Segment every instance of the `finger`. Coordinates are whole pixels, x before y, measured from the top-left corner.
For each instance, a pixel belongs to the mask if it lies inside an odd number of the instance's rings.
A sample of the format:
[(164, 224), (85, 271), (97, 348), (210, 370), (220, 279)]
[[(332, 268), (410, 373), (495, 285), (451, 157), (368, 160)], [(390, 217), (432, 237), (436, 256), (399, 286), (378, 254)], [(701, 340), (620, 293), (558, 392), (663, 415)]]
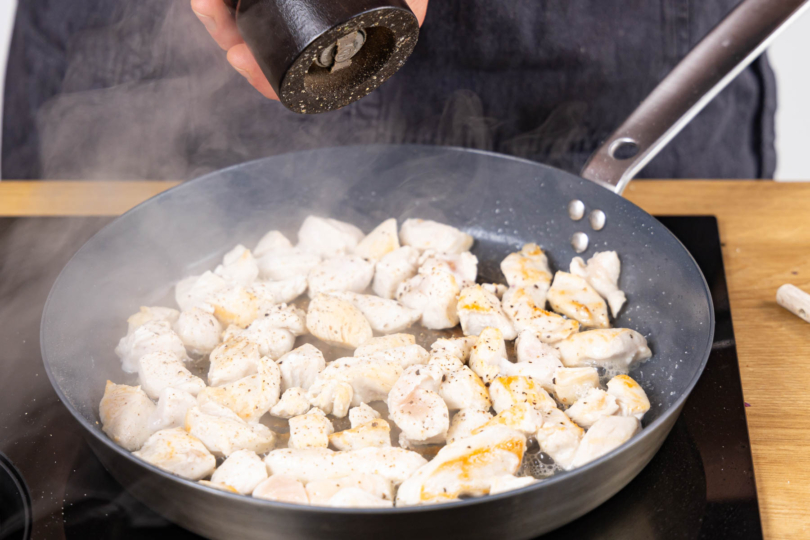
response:
[(194, 12), (220, 47), (227, 50), (236, 45), (244, 42), (239, 32), (235, 20), (222, 0), (191, 0), (191, 7)]
[(278, 100), (278, 97), (270, 84), (267, 80), (258, 64), (246, 44), (242, 43), (234, 46), (228, 50), (227, 59), (236, 70), (246, 78), (251, 85), (263, 95), (269, 99)]
[(409, 6), (417, 18), (420, 26), (423, 24), (425, 18), (428, 5), (428, 0), (406, 0)]

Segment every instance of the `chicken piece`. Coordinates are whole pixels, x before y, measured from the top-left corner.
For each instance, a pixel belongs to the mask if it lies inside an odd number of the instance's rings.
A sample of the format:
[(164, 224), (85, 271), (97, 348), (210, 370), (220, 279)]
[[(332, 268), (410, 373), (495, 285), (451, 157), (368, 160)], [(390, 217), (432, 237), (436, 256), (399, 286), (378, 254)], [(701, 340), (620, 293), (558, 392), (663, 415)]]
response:
[(468, 251), (455, 254), (438, 252), (431, 250), (423, 252), (419, 260), (419, 273), (428, 274), (435, 270), (442, 270), (452, 274), (461, 288), (465, 288), (474, 285), (477, 277), (477, 273), (478, 261), (477, 257)]
[(590, 427), (602, 418), (613, 415), (619, 411), (619, 407), (616, 402), (616, 398), (599, 388), (592, 388), (569, 408), (565, 412), (567, 416), (580, 426), (586, 429)]
[(315, 253), (324, 258), (330, 258), (345, 254), (352, 253), (358, 244), (365, 236), (359, 228), (351, 224), (333, 219), (311, 216), (307, 216), (298, 232), (299, 248)]
[(397, 227), (397, 222), (395, 218), (390, 218), (379, 225), (370, 233), (358, 243), (354, 250), (354, 254), (369, 260), (378, 261), (388, 254), (400, 248)]
[(430, 356), (428, 352), (422, 347), (418, 345), (407, 345), (409, 346), (399, 347), (377, 352), (369, 356), (372, 358), (397, 361), (401, 366), (404, 369), (413, 365), (422, 365), (427, 364)]
[(281, 370), (281, 390), (285, 391), (290, 388), (297, 387), (307, 391), (316, 380), (317, 376), (325, 367), (326, 363), (322, 352), (311, 344), (305, 344), (287, 353), (278, 360), (278, 364)]
[(464, 336), (453, 338), (441, 338), (435, 341), (431, 346), (431, 353), (445, 353), (457, 357), (462, 363), (466, 363), (470, 357), (471, 352), (478, 340), (478, 336)]
[(579, 322), (539, 308), (526, 290), (522, 288), (510, 288), (505, 294), (502, 302), (503, 310), (513, 323), (517, 332), (531, 331), (535, 333), (543, 343), (554, 343), (563, 340), (579, 331), (580, 327)]
[(230, 283), (237, 284), (247, 287), (251, 285), (257, 278), (259, 274), (259, 268), (256, 260), (251, 252), (247, 248), (240, 244), (224, 255), (222, 264), (215, 269), (214, 273), (218, 275)]
[(404, 371), (390, 390), (387, 401), (390, 419), (401, 429), (400, 445), (404, 447), (411, 444), (426, 444), (444, 441), (449, 427), (449, 416), (448, 407), (438, 393), (443, 376), (440, 370), (422, 366), (411, 366)]
[(213, 472), (216, 466), (216, 459), (206, 448), (201, 441), (189, 434), (181, 428), (174, 428), (158, 431), (149, 437), (140, 450), (133, 452), (133, 455), (163, 470), (189, 480), (195, 481), (208, 476)]
[(316, 337), (334, 346), (355, 349), (373, 336), (371, 326), (360, 310), (349, 302), (332, 296), (322, 294), (317, 296), (310, 302), (306, 320), (308, 330)]
[(429, 329), (440, 329), (451, 328), (457, 325), (459, 321), (457, 310), (458, 296), (460, 292), (460, 288), (453, 274), (437, 269), (427, 274), (419, 274), (401, 284), (398, 288), (396, 294), (397, 300), (406, 307), (422, 312), (421, 322), (423, 326)]
[(189, 409), (197, 404), (197, 398), (189, 393), (185, 391), (172, 388), (165, 388), (160, 395), (157, 405), (150, 416), (148, 425), (150, 432), (154, 433), (161, 430), (179, 427), (183, 427), (188, 409)]
[(269, 327), (287, 330), (295, 336), (303, 335), (307, 333), (306, 324), (306, 315), (303, 310), (293, 305), (288, 305), (283, 303), (272, 306), (264, 312), (262, 317), (257, 319), (252, 325)]
[(162, 391), (166, 388), (174, 388), (188, 392), (195, 396), (206, 386), (204, 381), (190, 372), (176, 355), (166, 352), (154, 352), (142, 356), (138, 362), (139, 381), (145, 393), (152, 399), (158, 399)]
[(387, 254), (377, 262), (373, 285), (373, 291), (376, 295), (386, 299), (393, 299), (400, 284), (416, 275), (418, 268), (419, 250), (409, 246), (403, 246)]
[(487, 411), (477, 410), (473, 409), (469, 410), (464, 410), (457, 412), (452, 418), (447, 435), (447, 444), (451, 444), (472, 434), (474, 430), (484, 425), (492, 419), (493, 415)]
[(282, 418), (289, 419), (293, 417), (305, 414), (311, 407), (311, 405), (307, 397), (306, 390), (299, 387), (290, 387), (284, 391), (280, 399), (270, 410), (270, 415)]
[(245, 495), (251, 494), (258, 485), (268, 478), (266, 467), (262, 460), (255, 452), (248, 450), (240, 450), (233, 453), (216, 469), (211, 477), (211, 483), (232, 487), (238, 493)]
[(259, 454), (267, 453), (274, 447), (276, 434), (268, 428), (262, 424), (248, 424), (235, 413), (229, 409), (214, 402), (210, 401), (205, 404), (193, 407), (187, 413), (185, 424), (185, 430), (193, 436), (199, 439), (213, 455), (226, 457), (239, 450), (251, 450)]
[(470, 353), (469, 366), (483, 381), (486, 385), (490, 383), (500, 374), (500, 364), (507, 359), (507, 354), (503, 335), (499, 329), (495, 328), (485, 328), (480, 334), (478, 340)]
[(198, 394), (198, 404), (203, 405), (210, 400), (233, 411), (243, 420), (249, 423), (255, 423), (279, 401), (280, 387), (280, 369), (274, 362), (268, 361), (263, 364), (261, 372), (218, 387), (207, 387)]
[(487, 388), (479, 377), (468, 366), (464, 366), (448, 375), (443, 375), (443, 381), (439, 390), (439, 394), (446, 404), (449, 410), (471, 409), (488, 411), (492, 405)]
[(116, 355), (121, 359), (123, 372), (136, 373), (138, 369), (138, 361), (143, 355), (155, 352), (163, 352), (170, 353), (182, 360), (186, 357), (186, 349), (180, 337), (173, 331), (169, 322), (165, 320), (154, 320), (146, 323), (138, 327), (130, 334), (121, 339), (115, 349)]
[(608, 416), (597, 421), (587, 432), (582, 439), (576, 452), (572, 464), (572, 468), (578, 468), (614, 450), (632, 438), (640, 429), (640, 423), (636, 417)]
[(312, 385), (307, 393), (307, 398), (312, 407), (316, 407), (337, 418), (341, 418), (345, 417), (353, 400), (354, 392), (352, 387), (349, 383), (335, 379), (321, 380), (316, 380), (316, 382)]
[(523, 488), (538, 482), (538, 480), (530, 476), (517, 477), (513, 475), (502, 475), (494, 478), (491, 483), (489, 494), (493, 495), (510, 491)]
[(394, 491), (391, 481), (381, 476), (372, 474), (352, 474), (345, 477), (312, 481), (306, 484), (306, 491), (311, 504), (316, 505), (328, 505), (330, 499), (344, 489), (356, 489), (381, 500), (393, 501)]
[(128, 325), (128, 331), (127, 335), (131, 335), (136, 329), (145, 324), (152, 321), (167, 321), (173, 325), (178, 319), (180, 312), (172, 308), (160, 307), (156, 306), (152, 307), (141, 306), (139, 312), (132, 315), (127, 319)]
[(491, 294), (495, 295), (500, 301), (508, 289), (508, 286), (498, 283), (484, 283), (480, 285), (484, 290)]
[(201, 356), (209, 354), (219, 345), (223, 327), (214, 315), (199, 308), (194, 308), (180, 313), (174, 325), (174, 330), (190, 354)]
[(254, 295), (257, 299), (259, 307), (259, 313), (266, 313), (273, 305), (291, 302), (297, 298), (306, 291), (308, 285), (306, 276), (298, 276), (287, 279), (274, 281), (254, 281), (249, 288), (249, 292)]
[(392, 447), (379, 448), (369, 447), (358, 450), (348, 451), (334, 451), (321, 448), (299, 449), (281, 449), (270, 452), (264, 460), (271, 475), (282, 474), (291, 476), (306, 484), (318, 480), (341, 478), (355, 474), (373, 474), (381, 476), (395, 485), (399, 485), (427, 462), (420, 454), (400, 448)]
[(399, 333), (370, 338), (355, 350), (354, 356), (370, 356), (378, 352), (404, 347), (415, 344), (415, 338), (412, 334)]
[(638, 364), (650, 358), (652, 354), (644, 337), (636, 331), (629, 329), (606, 329), (582, 332), (556, 344), (555, 347), (560, 351), (563, 364), (568, 367), (593, 366), (602, 367), (609, 370), (628, 372)]
[(259, 346), (255, 343), (241, 337), (224, 342), (212, 351), (209, 357), (210, 363), (208, 374), (208, 381), (211, 386), (219, 386), (236, 381), (258, 372), (261, 357), (259, 353)]
[[(358, 406), (361, 402), (369, 403), (386, 399), (394, 384), (404, 371), (398, 361), (390, 359), (362, 357), (364, 358), (348, 357), (334, 360), (319, 374), (315, 384), (322, 380), (334, 379), (350, 384), (353, 390), (352, 406)], [(419, 366), (412, 366), (413, 369)]]
[(349, 416), (351, 428), (356, 428), (362, 425), (378, 419), (381, 417), (380, 413), (365, 403), (361, 403), (359, 406), (351, 408), (349, 412)]
[(441, 353), (434, 353), (429, 356), (428, 366), (438, 368), (441, 372), (444, 379), (454, 373), (465, 367), (461, 360), (451, 354)]
[(376, 497), (361, 489), (357, 488), (343, 488), (328, 501), (327, 506), (343, 508), (393, 508), (393, 501)]
[(258, 258), (259, 258), (269, 253), (279, 253), (288, 252), (293, 249), (292, 243), (286, 237), (284, 234), (277, 230), (271, 230), (264, 235), (259, 241), (253, 251), (253, 255)]
[(345, 255), (324, 260), (311, 270), (308, 277), (309, 296), (313, 297), (320, 293), (347, 292), (361, 292), (368, 288), (374, 275), (374, 263), (357, 255)]
[(542, 451), (553, 459), (558, 466), (565, 470), (571, 470), (574, 457), (584, 434), (584, 430), (571, 421), (567, 415), (558, 409), (545, 414), (543, 426), (537, 431), (535, 436)]
[(369, 322), (373, 331), (385, 334), (401, 332), (419, 320), (422, 315), (419, 311), (402, 306), (394, 300), (389, 300), (370, 295), (364, 295), (351, 292), (330, 293), (330, 294), (345, 301), (349, 302), (359, 309)]
[(494, 409), (498, 414), (516, 405), (525, 403), (544, 413), (556, 408), (556, 402), (535, 380), (522, 376), (510, 376), (508, 377), (498, 377), (490, 384), (489, 391)]
[(650, 402), (645, 392), (639, 384), (627, 375), (617, 375), (607, 382), (607, 393), (614, 397), (620, 408), (620, 412), (622, 416), (633, 416), (641, 420), (646, 412), (650, 410)]
[(303, 277), (308, 275), (322, 260), (318, 254), (299, 249), (293, 249), (289, 251), (272, 251), (264, 254), (259, 258), (257, 262), (260, 272), (260, 278), (264, 280), (275, 281), (284, 281)]
[(607, 310), (607, 305), (600, 295), (583, 278), (564, 272), (558, 271), (555, 275), (553, 283), (547, 294), (547, 299), (553, 310), (568, 317), (579, 321), (583, 327), (592, 328), (609, 328), (610, 326)]
[(255, 320), (247, 329), (241, 329), (234, 325), (229, 326), (223, 335), (223, 341), (228, 342), (236, 340), (245, 340), (256, 345), (260, 355), (274, 359), (278, 359), (292, 350), (295, 342), (295, 335), (288, 330), (275, 327), (271, 321), (265, 318)]
[(275, 474), (264, 481), (257, 485), (252, 494), (253, 498), (305, 505), (309, 504), (307, 493), (303, 484), (291, 476), (279, 474)]
[(558, 401), (565, 405), (571, 405), (585, 395), (588, 391), (599, 387), (599, 376), (596, 368), (587, 367), (583, 368), (572, 368), (560, 367), (555, 370), (554, 377), (554, 393)]
[(510, 288), (524, 288), (539, 309), (544, 309), (546, 302), (546, 295), (552, 280), (552, 276), (545, 253), (538, 245), (531, 243), (524, 245), (519, 252), (511, 253), (502, 261), (500, 266)]
[(175, 299), (181, 311), (189, 311), (196, 307), (206, 308), (208, 298), (222, 290), (228, 288), (229, 284), (226, 280), (210, 271), (208, 271), (199, 276), (192, 276), (185, 278), (177, 283), (175, 287)]
[(614, 317), (616, 317), (626, 301), (625, 293), (618, 288), (618, 282), (621, 270), (621, 264), (616, 251), (596, 252), (588, 261), (586, 265), (582, 258), (578, 257), (573, 258), (570, 265), (570, 273), (583, 278), (606, 300)]
[(400, 240), (403, 245), (412, 246), (422, 251), (429, 250), (452, 254), (457, 254), (467, 251), (472, 247), (474, 240), (472, 236), (454, 227), (430, 220), (414, 219), (407, 219), (402, 225), (400, 232)]
[(104, 394), (99, 405), (99, 417), (101, 421), (103, 431), (117, 444), (130, 451), (138, 450), (151, 435), (150, 421), (156, 406), (139, 386), (120, 385), (107, 381)]
[(256, 296), (249, 292), (248, 289), (241, 285), (233, 285), (222, 289), (207, 298), (206, 302), (213, 307), (213, 315), (226, 327), (232, 324), (244, 329), (257, 318), (259, 314), (259, 302)]
[(517, 431), (501, 426), (496, 426), (480, 433), (457, 441), (442, 448), (433, 460), (421, 468), (401, 485), (398, 491), (396, 501), (396, 506), (409, 506), (444, 502), (457, 499), (462, 495), (481, 496), (489, 493), (492, 479), (504, 475), (514, 475), (520, 466), (526, 446), (525, 437)]
[(528, 436), (534, 435), (539, 428), (544, 424), (544, 420), (543, 413), (528, 403), (519, 403), (499, 413), (486, 423), (471, 431), (473, 435), (478, 434), (498, 426), (504, 426)]
[(513, 363), (505, 360), (500, 363), (500, 375), (505, 377), (522, 376), (530, 378), (540, 385), (548, 392), (554, 392), (553, 380), (556, 368), (562, 367), (558, 351), (552, 347), (544, 343), (531, 331), (524, 331), (518, 337), (516, 344), (517, 362)]
[(383, 419), (376, 419), (367, 423), (345, 430), (335, 433), (329, 436), (329, 442), (331, 446), (338, 450), (355, 450), (368, 447), (391, 447), (390, 424)]
[(511, 340), (517, 338), (517, 333), (512, 323), (502, 309), (501, 303), (495, 295), (486, 291), (479, 285), (475, 285), (461, 290), (457, 306), (459, 318), (465, 335), (479, 335), (483, 329), (488, 327), (497, 328), (502, 332), (504, 339)]
[(327, 448), (329, 444), (329, 436), (334, 432), (334, 428), (324, 412), (317, 408), (313, 408), (306, 414), (294, 417), (289, 420), (290, 432), (288, 447), (297, 449), (310, 448)]

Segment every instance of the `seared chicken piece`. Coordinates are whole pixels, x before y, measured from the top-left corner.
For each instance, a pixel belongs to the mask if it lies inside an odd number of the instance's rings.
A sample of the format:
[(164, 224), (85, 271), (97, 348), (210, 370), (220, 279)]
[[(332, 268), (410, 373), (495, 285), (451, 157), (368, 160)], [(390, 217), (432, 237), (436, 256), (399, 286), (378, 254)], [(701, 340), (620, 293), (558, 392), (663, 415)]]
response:
[(272, 251), (265, 254), (260, 257), (257, 262), (260, 270), (260, 277), (265, 280), (276, 281), (282, 281), (304, 277), (321, 262), (321, 258), (318, 254), (297, 248), (287, 251)]
[(494, 295), (499, 299), (502, 299), (508, 288), (507, 286), (499, 283), (484, 283), (480, 285), (484, 290)]
[(369, 322), (373, 331), (385, 334), (401, 332), (419, 320), (422, 315), (419, 311), (402, 306), (394, 300), (389, 300), (370, 295), (359, 294), (352, 292), (330, 293), (330, 294), (345, 301), (349, 302), (359, 309)]
[(218, 387), (207, 387), (198, 394), (198, 404), (203, 405), (209, 401), (213, 401), (232, 410), (243, 420), (249, 423), (255, 423), (279, 401), (280, 387), (280, 369), (273, 361), (265, 361), (262, 366), (261, 372)]
[(339, 418), (345, 417), (353, 400), (354, 392), (352, 386), (347, 382), (335, 379), (316, 379), (316, 381), (310, 388), (307, 394), (307, 398), (312, 406), (320, 409), (327, 413)]
[(595, 253), (588, 261), (586, 265), (582, 258), (576, 257), (571, 261), (570, 268), (571, 274), (584, 278), (607, 302), (615, 318), (626, 301), (625, 293), (618, 288), (618, 282), (621, 270), (621, 264), (616, 251), (608, 251)]
[(547, 294), (547, 299), (553, 310), (578, 321), (586, 328), (609, 328), (610, 325), (605, 301), (583, 278), (564, 272), (558, 271), (555, 275), (553, 283)]
[(622, 416), (633, 416), (641, 420), (646, 412), (650, 409), (650, 402), (645, 392), (638, 383), (627, 375), (617, 375), (607, 382), (607, 393), (614, 397), (620, 408), (620, 412)]
[(515, 474), (519, 468), (525, 449), (525, 437), (517, 431), (501, 426), (494, 426), (478, 434), (457, 441), (442, 448), (433, 460), (421, 468), (401, 485), (398, 491), (396, 501), (397, 506), (409, 506), (436, 503), (457, 499), (464, 495), (479, 496), (489, 494), (492, 479), (499, 476)]
[(142, 356), (138, 362), (139, 380), (144, 391), (151, 399), (157, 399), (165, 388), (174, 388), (188, 392), (192, 395), (196, 395), (207, 386), (202, 379), (193, 375), (176, 355), (166, 352), (154, 352)]
[(278, 360), (278, 364), (281, 370), (281, 390), (285, 391), (290, 388), (297, 387), (307, 391), (315, 381), (318, 374), (325, 368), (326, 364), (324, 357), (320, 350), (310, 344), (305, 344), (287, 353)]
[(376, 295), (386, 299), (393, 299), (400, 284), (416, 275), (418, 268), (419, 251), (413, 247), (407, 246), (403, 246), (387, 254), (377, 262), (375, 274), (373, 282), (373, 291)]
[(397, 227), (397, 222), (394, 217), (383, 222), (357, 244), (354, 250), (354, 254), (369, 260), (378, 261), (388, 254), (400, 248)]
[(292, 243), (287, 239), (285, 235), (279, 231), (275, 230), (271, 230), (262, 237), (256, 246), (253, 251), (254, 256), (259, 258), (269, 253), (275, 253), (288, 252), (293, 249)]
[(175, 299), (181, 311), (188, 311), (196, 307), (206, 307), (208, 298), (221, 290), (229, 287), (228, 281), (210, 271), (208, 271), (199, 276), (192, 276), (185, 278), (177, 283), (175, 287)]
[(390, 419), (401, 429), (400, 445), (404, 447), (411, 444), (424, 444), (444, 441), (449, 427), (449, 416), (448, 407), (438, 393), (443, 374), (437, 369), (418, 365), (407, 368), (398, 379), (391, 389), (387, 401)]
[(361, 292), (368, 288), (374, 275), (374, 263), (359, 256), (353, 255), (344, 255), (324, 260), (309, 272), (308, 278), (309, 296), (313, 297), (320, 293), (347, 292)]
[(155, 352), (164, 352), (172, 354), (180, 359), (184, 359), (186, 355), (186, 349), (180, 337), (173, 331), (169, 322), (165, 320), (154, 320), (141, 325), (130, 334), (122, 338), (115, 349), (115, 353), (121, 358), (123, 372), (136, 373), (138, 369), (138, 361), (143, 355)]
[(359, 406), (351, 408), (348, 414), (350, 422), (351, 428), (356, 428), (364, 424), (371, 422), (380, 418), (380, 413), (365, 403), (361, 403)]
[(189, 480), (195, 481), (208, 476), (213, 472), (216, 466), (215, 458), (198, 439), (190, 435), (180, 428), (160, 430), (148, 438), (141, 449), (132, 453), (137, 457), (163, 470)]
[(259, 454), (268, 452), (274, 447), (276, 434), (268, 428), (262, 424), (248, 424), (230, 409), (210, 401), (202, 405), (189, 409), (185, 423), (185, 430), (190, 434), (200, 440), (213, 455), (226, 457), (238, 450), (251, 450)]
[(130, 451), (138, 450), (149, 437), (152, 432), (150, 428), (150, 421), (156, 406), (139, 386), (120, 385), (107, 381), (104, 394), (99, 405), (99, 414), (103, 431), (117, 444)]
[(531, 485), (537, 482), (538, 480), (530, 476), (518, 477), (511, 475), (502, 475), (494, 478), (491, 483), (489, 494), (493, 495), (518, 489)]
[(494, 416), (487, 411), (471, 409), (472, 410), (462, 410), (453, 415), (447, 435), (447, 444), (451, 444), (472, 434), (474, 430), (490, 421)]
[(284, 391), (280, 399), (270, 410), (270, 414), (277, 417), (287, 419), (304, 414), (312, 407), (307, 397), (306, 390), (298, 387), (290, 387)]
[(560, 367), (555, 370), (554, 375), (554, 392), (558, 401), (565, 405), (571, 405), (585, 395), (588, 391), (599, 387), (599, 378), (597, 369), (591, 367), (577, 368), (572, 368)]
[(571, 421), (567, 415), (558, 408), (546, 414), (542, 427), (537, 431), (535, 436), (542, 451), (553, 459), (558, 466), (565, 470), (571, 470), (574, 457), (584, 434), (584, 430)]
[(429, 356), (428, 366), (438, 368), (445, 378), (465, 367), (462, 361), (455, 356), (445, 353), (434, 353)]
[(491, 383), (500, 373), (500, 364), (507, 359), (507, 354), (502, 332), (496, 328), (485, 328), (481, 333), (476, 344), (472, 349), (470, 354), (469, 365), (472, 370), (482, 379), (485, 384)]
[(224, 342), (231, 342), (239, 339), (248, 341), (257, 345), (260, 355), (269, 357), (275, 359), (279, 358), (291, 350), (294, 346), (295, 336), (287, 330), (273, 326), (272, 322), (264, 318), (260, 318), (255, 320), (246, 330), (234, 325), (229, 325), (222, 336)]
[(329, 443), (329, 436), (334, 432), (334, 428), (324, 412), (317, 408), (313, 408), (306, 414), (294, 417), (289, 420), (290, 432), (288, 447), (297, 449), (308, 448), (327, 448)]
[(541, 386), (548, 392), (553, 392), (553, 381), (555, 370), (562, 366), (558, 351), (550, 346), (540, 341), (532, 331), (524, 331), (519, 336), (516, 343), (517, 362), (513, 363), (506, 360), (500, 362), (500, 374), (507, 377), (518, 376), (529, 377)]
[(351, 224), (333, 219), (314, 216), (307, 216), (298, 232), (299, 243), (297, 247), (315, 253), (324, 258), (334, 257), (345, 254), (352, 253), (358, 244), (365, 236), (359, 228)]
[(127, 335), (131, 335), (136, 329), (145, 324), (152, 321), (159, 321), (164, 320), (173, 325), (178, 319), (180, 313), (177, 309), (156, 306), (152, 307), (141, 306), (139, 312), (132, 315), (127, 319), (128, 325), (128, 331)]
[(503, 310), (514, 324), (515, 329), (519, 332), (530, 331), (535, 333), (540, 340), (546, 343), (555, 343), (564, 339), (579, 331), (580, 323), (575, 320), (565, 318), (555, 313), (544, 310), (538, 307), (527, 290), (522, 288), (510, 288), (505, 294), (502, 302)]
[(208, 373), (208, 381), (211, 386), (220, 386), (243, 378), (258, 372), (261, 357), (259, 353), (259, 346), (255, 343), (240, 337), (223, 343), (210, 353), (210, 365)]
[(471, 352), (478, 340), (478, 336), (464, 336), (455, 338), (441, 338), (435, 341), (431, 346), (431, 353), (445, 353), (457, 357), (463, 364), (469, 360)]
[(473, 435), (481, 433), (498, 426), (504, 426), (528, 436), (533, 435), (544, 423), (543, 413), (528, 403), (519, 403), (499, 413), (486, 423), (471, 431)]
[(546, 295), (552, 280), (552, 274), (549, 268), (547, 257), (539, 246), (530, 243), (523, 246), (520, 252), (511, 253), (502, 261), (500, 266), (510, 288), (524, 288), (539, 309), (544, 309), (546, 301)]
[(252, 494), (254, 498), (305, 505), (309, 503), (307, 494), (303, 484), (291, 476), (279, 474), (275, 474), (259, 484), (254, 490)]
[(358, 488), (348, 487), (341, 490), (336, 494), (327, 502), (327, 506), (343, 508), (393, 508), (393, 501), (380, 498)]
[[(317, 385), (319, 381), (333, 379), (350, 384), (353, 390), (352, 406), (357, 406), (361, 403), (386, 400), (394, 385), (403, 373), (403, 369), (398, 361), (384, 358), (368, 357), (346, 357), (331, 362), (318, 376), (315, 384)], [(409, 369), (417, 368), (420, 366), (413, 366)]]
[(281, 449), (270, 452), (264, 460), (271, 475), (282, 474), (289, 475), (304, 483), (319, 480), (341, 478), (355, 474), (375, 474), (387, 479), (395, 485), (399, 485), (427, 462), (422, 456), (415, 452), (400, 448), (390, 447), (382, 448), (371, 447), (352, 451), (334, 451), (320, 448), (300, 449)]
[(430, 220), (414, 219), (407, 219), (402, 225), (400, 232), (400, 239), (403, 245), (412, 246), (422, 251), (429, 250), (452, 254), (462, 253), (469, 250), (472, 246), (474, 241), (473, 237), (451, 226)]
[(261, 321), (269, 327), (284, 329), (290, 332), (295, 336), (303, 335), (307, 333), (306, 324), (306, 315), (303, 310), (293, 305), (288, 305), (283, 303), (272, 306), (265, 312), (261, 318), (253, 322), (257, 324)]
[(372, 474), (352, 474), (346, 477), (311, 481), (305, 486), (311, 505), (328, 505), (330, 499), (345, 489), (357, 489), (376, 498), (393, 502), (394, 490), (391, 481), (381, 476)]
[(194, 308), (190, 310), (182, 312), (174, 324), (174, 330), (190, 354), (201, 356), (209, 354), (219, 345), (222, 332), (222, 327), (218, 320), (210, 313), (198, 308)]
[(606, 329), (602, 330), (593, 330), (576, 334), (565, 340), (554, 345), (560, 351), (563, 364), (568, 367), (591, 366), (603, 367), (610, 370), (630, 371), (638, 364), (651, 357), (652, 353), (648, 347), (646, 339), (636, 331), (628, 329)]
[(580, 426), (584, 428), (589, 428), (602, 418), (613, 415), (620, 410), (615, 397), (598, 388), (592, 388), (569, 408), (565, 412), (569, 417)]
[(248, 289), (240, 285), (232, 285), (218, 291), (206, 299), (206, 303), (212, 306), (214, 316), (226, 327), (232, 324), (244, 329), (259, 316), (259, 302), (256, 296), (249, 292)]
[(249, 292), (257, 298), (259, 306), (259, 313), (266, 313), (273, 305), (291, 302), (297, 298), (306, 291), (308, 285), (306, 276), (298, 276), (287, 279), (275, 281), (254, 281), (249, 288)]
[(359, 309), (349, 302), (332, 296), (321, 294), (311, 300), (306, 318), (307, 328), (314, 336), (335, 346), (354, 349), (371, 338), (373, 334), (370, 324)]
[(354, 356), (370, 356), (378, 352), (404, 347), (415, 344), (415, 337), (410, 334), (398, 333), (378, 337), (374, 337), (365, 342), (354, 351)]
[(256, 260), (251, 252), (242, 245), (238, 245), (223, 256), (223, 263), (216, 268), (214, 272), (228, 282), (248, 287), (256, 280), (259, 274), (259, 268)]
[(452, 274), (461, 288), (465, 288), (474, 285), (477, 277), (477, 273), (478, 261), (477, 257), (468, 251), (453, 254), (437, 252), (432, 250), (428, 250), (423, 253), (419, 260), (419, 273), (424, 274), (428, 274), (434, 270), (442, 270)]
[(434, 269), (430, 273), (417, 275), (401, 284), (398, 288), (396, 294), (397, 300), (406, 307), (420, 311), (422, 315), (422, 325), (429, 329), (440, 329), (451, 328), (458, 324), (457, 302), (460, 289), (455, 277), (451, 274), (439, 269)]
[(500, 413), (516, 405), (525, 403), (544, 413), (556, 408), (556, 402), (535, 380), (522, 376), (497, 377), (490, 385), (489, 392), (492, 399), (493, 407), (496, 413)]
[(268, 478), (266, 467), (262, 460), (255, 452), (248, 450), (240, 450), (231, 454), (214, 472), (211, 478), (211, 483), (231, 487), (238, 493), (245, 495), (251, 494), (258, 485)]
[(409, 346), (399, 347), (377, 352), (369, 356), (376, 359), (393, 360), (399, 362), (403, 369), (415, 365), (423, 365), (428, 363), (429, 357), (429, 353), (422, 347), (418, 345), (407, 345)]
[(439, 390), (439, 394), (446, 404), (449, 410), (467, 409), (488, 411), (492, 405), (486, 387), (480, 378), (466, 365), (444, 376)]
[(597, 421), (587, 432), (582, 439), (577, 450), (572, 463), (572, 468), (580, 467), (610, 452), (629, 440), (640, 430), (640, 423), (636, 417), (608, 416)]
[(149, 421), (149, 429), (152, 433), (165, 429), (169, 429), (177, 427), (183, 427), (188, 409), (189, 409), (197, 404), (197, 398), (189, 393), (184, 391), (173, 388), (166, 388), (161, 393), (156, 407), (151, 414)]
[(462, 289), (457, 306), (459, 318), (465, 335), (479, 335), (483, 329), (488, 327), (497, 328), (502, 332), (504, 339), (511, 340), (516, 338), (517, 333), (512, 323), (502, 309), (501, 303), (495, 295), (486, 291), (479, 285), (475, 285)]
[(380, 419), (376, 419), (364, 424), (345, 430), (335, 433), (329, 436), (329, 442), (331, 446), (338, 450), (355, 450), (368, 447), (387, 447), (391, 446), (390, 432), (390, 425), (384, 420)]

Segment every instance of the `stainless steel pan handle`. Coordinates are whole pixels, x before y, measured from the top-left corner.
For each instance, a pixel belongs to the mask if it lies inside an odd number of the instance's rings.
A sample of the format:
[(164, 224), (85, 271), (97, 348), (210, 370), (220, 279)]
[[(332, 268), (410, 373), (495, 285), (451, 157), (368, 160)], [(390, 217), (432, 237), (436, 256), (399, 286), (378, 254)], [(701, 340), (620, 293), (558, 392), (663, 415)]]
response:
[(810, 0), (745, 0), (719, 23), (659, 84), (627, 119), (591, 157), (581, 172), (583, 177), (621, 194), (629, 181), (651, 160), (724, 88), (745, 68), (762, 53), (777, 35), (799, 17), (810, 5)]

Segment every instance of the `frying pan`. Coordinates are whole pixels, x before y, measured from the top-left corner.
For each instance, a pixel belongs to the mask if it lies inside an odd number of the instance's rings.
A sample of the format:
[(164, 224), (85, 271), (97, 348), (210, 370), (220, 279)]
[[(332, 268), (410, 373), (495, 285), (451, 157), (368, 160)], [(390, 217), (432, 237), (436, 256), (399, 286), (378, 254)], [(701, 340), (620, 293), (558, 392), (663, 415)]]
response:
[[(528, 538), (561, 526), (601, 504), (628, 483), (651, 459), (669, 432), (706, 363), (712, 343), (714, 320), (710, 295), (700, 271), (686, 249), (655, 219), (617, 194), (632, 176), (789, 22), (805, 7), (800, 0), (748, 0), (735, 10), (690, 53), (590, 160), (581, 177), (535, 163), (479, 151), (419, 146), (366, 146), (323, 149), (262, 159), (213, 173), (161, 194), (120, 217), (87, 242), (63, 270), (52, 289), (44, 311), (41, 332), (42, 354), (48, 374), (58, 395), (87, 432), (90, 444), (106, 468), (137, 497), (179, 525), (211, 538), (449, 538)], [(602, 249), (617, 250), (624, 264), (620, 285), (628, 294), (628, 304), (614, 326), (633, 328), (648, 337), (655, 356), (633, 373), (652, 399), (642, 432), (620, 448), (585, 466), (513, 492), (428, 507), (385, 509), (329, 509), (270, 502), (224, 493), (175, 477), (136, 459), (116, 445), (99, 429), (98, 406), (106, 379), (130, 383), (112, 349), (126, 330), (125, 318), (141, 305), (169, 304), (172, 282), (211, 267), (236, 243), (254, 244), (267, 229), (276, 228), (292, 236), (307, 214), (327, 215), (356, 224), (367, 231), (385, 218), (422, 217), (449, 223), (473, 234), (482, 278), (499, 280), (498, 261), (525, 242), (538, 242), (547, 252), (554, 269), (566, 269), (574, 253), (569, 242), (574, 232), (587, 232), (591, 242), (585, 256)], [(565, 210), (574, 198), (607, 215), (605, 228), (592, 231), (586, 220), (572, 221)]]

